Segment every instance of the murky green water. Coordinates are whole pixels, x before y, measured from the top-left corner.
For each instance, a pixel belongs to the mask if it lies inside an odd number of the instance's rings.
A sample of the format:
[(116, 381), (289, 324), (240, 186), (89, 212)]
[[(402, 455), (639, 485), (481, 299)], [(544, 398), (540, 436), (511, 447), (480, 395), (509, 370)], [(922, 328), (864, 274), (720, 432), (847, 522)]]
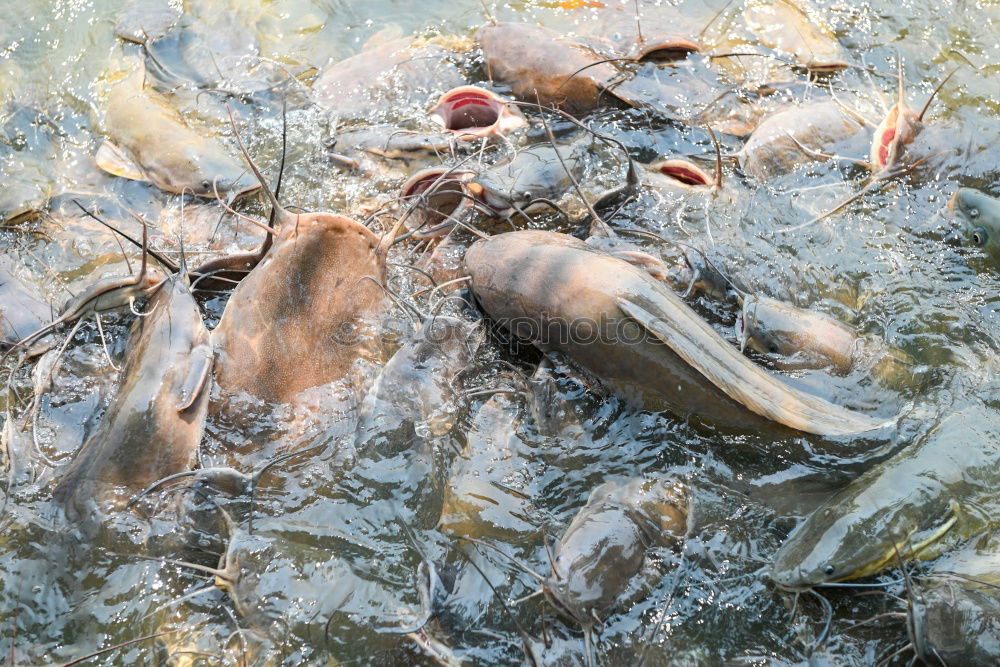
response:
[[(966, 243), (961, 225), (944, 208), (958, 185), (998, 194), (1000, 4), (991, 1), (836, 3), (817, 3), (852, 63), (875, 71), (851, 69), (830, 78), (841, 100), (874, 119), (895, 99), (895, 56), (901, 56), (908, 100), (916, 110), (954, 65), (963, 65), (941, 92), (916, 143), (922, 155), (946, 150), (907, 178), (878, 189), (843, 212), (792, 234), (781, 229), (807, 220), (861, 187), (864, 172), (846, 163), (815, 163), (765, 185), (752, 185), (728, 168), (724, 193), (680, 207), (675, 199), (643, 196), (608, 217), (613, 226), (642, 228), (699, 247), (747, 289), (828, 313), (904, 352), (914, 363), (910, 382), (883, 383), (860, 370), (839, 378), (823, 371), (790, 372), (790, 382), (837, 403), (885, 417), (905, 412), (898, 437), (872, 453), (865, 442), (829, 449), (816, 439), (757, 436), (697, 428), (666, 414), (643, 411), (565, 380), (553, 395), (557, 423), (543, 428), (521, 397), (511, 403), (514, 443), (530, 485), (529, 535), (495, 544), (541, 573), (550, 568), (543, 541), (561, 533), (595, 487), (605, 480), (658, 472), (686, 482), (693, 492), (691, 532), (682, 546), (651, 549), (644, 571), (603, 626), (596, 649), (599, 664), (800, 663), (804, 661), (873, 664), (907, 643), (905, 625), (892, 617), (854, 628), (854, 623), (899, 605), (883, 597), (824, 591), (834, 610), (831, 625), (815, 598), (783, 595), (764, 576), (770, 558), (798, 519), (880, 457), (924, 433), (943, 415), (968, 402), (998, 403), (994, 376), (1000, 326), (1000, 265)], [(389, 448), (419, 444), (426, 457), (391, 456), (343, 471), (334, 416), (351, 412), (332, 390), (315, 395), (300, 430), (278, 426), (269, 406), (252, 406), (246, 419), (209, 419), (200, 465), (230, 465), (249, 472), (275, 454), (318, 442), (327, 447), (278, 465), (260, 480), (251, 510), (243, 498), (222, 503), (243, 520), (235, 535), (259, 605), (252, 614), (238, 606), (205, 573), (145, 557), (175, 558), (215, 567), (229, 537), (226, 526), (177, 520), (173, 512), (113, 515), (97, 538), (66, 529), (49, 499), (61, 470), (98, 424), (117, 378), (91, 322), (70, 343), (53, 387), (42, 399), (35, 426), (22, 429), (6, 445), (17, 454), (6, 488), (0, 549), (0, 655), (16, 664), (59, 664), (138, 637), (165, 633), (100, 655), (94, 662), (201, 664), (434, 664), (400, 631), (421, 617), (420, 561), (435, 562), (439, 579), (427, 632), (470, 664), (518, 663), (524, 658), (518, 625), (537, 640), (547, 663), (584, 664), (583, 637), (539, 596), (514, 606), (510, 617), (483, 582), (485, 575), (507, 601), (532, 593), (536, 581), (486, 549), (475, 558), (483, 574), (469, 567), (455, 544), (434, 528), (454, 456), (477, 431), (476, 414), (488, 398), (480, 389), (525, 389), (496, 359), (531, 375), (539, 355), (491, 333), (460, 385), (473, 393), (455, 402), (455, 426), (442, 436), (411, 429), (384, 435)], [(138, 227), (125, 208), (157, 221), (152, 245), (176, 257), (182, 233), (189, 257), (255, 246), (261, 234), (204, 202), (181, 197), (98, 171), (92, 158), (103, 140), (104, 106), (110, 86), (144, 60), (142, 48), (113, 36), (125, 1), (7, 1), (0, 29), (1, 187), (28, 189), (46, 214), (0, 235), (4, 255), (19, 276), (57, 306), (97, 278), (129, 271), (112, 234), (78, 212), (74, 197), (134, 234)], [(266, 173), (275, 175), (280, 154), (282, 93), (288, 104), (288, 155), (281, 201), (309, 210), (335, 210), (361, 217), (395, 195), (405, 174), (389, 171), (360, 176), (338, 169), (329, 149), (340, 130), (364, 122), (334, 117), (311, 100), (310, 84), (325, 67), (393, 34), (447, 35), (458, 49), (485, 20), (476, 0), (365, 1), (333, 0), (191, 0), (186, 8), (220, 49), (245, 37), (274, 77), (248, 95), (230, 95), (219, 63), (200, 62), (206, 90), (160, 80), (192, 127), (231, 140), (223, 103), (230, 103), (251, 152)], [(712, 157), (705, 132), (646, 112), (606, 109), (586, 117), (589, 126), (619, 138), (637, 160), (677, 154)], [(568, 31), (587, 24), (587, 9), (562, 10), (553, 2), (519, 2), (491, 9), (499, 19), (535, 21)], [(431, 89), (407, 106), (387, 103), (366, 119), (430, 128), (423, 113), (438, 91)], [(121, 360), (132, 315), (104, 318), (110, 357)], [(733, 310), (701, 298), (692, 304), (732, 341)], [(473, 49), (454, 56), (470, 83), (486, 79)], [(867, 156), (868, 133), (834, 147), (842, 155)], [(400, 310), (387, 325), (387, 337), (403, 343), (410, 326)], [(692, 1), (683, 4), (697, 26), (721, 8)], [(202, 299), (208, 324), (217, 324), (226, 296)], [(397, 291), (415, 292), (412, 272), (392, 268)], [(588, 174), (614, 181), (616, 165), (595, 161)], [(411, 245), (393, 251), (394, 263), (416, 260)], [(799, 100), (822, 94), (819, 86), (792, 89)], [(694, 72), (710, 72), (707, 58), (692, 56)], [(544, 140), (537, 123), (518, 142)], [(32, 380), (22, 371), (14, 385), (29, 394)], [(741, 140), (724, 136), (723, 150), (738, 152)], [(266, 209), (250, 201), (241, 210), (260, 217)], [(218, 516), (206, 501), (202, 515)]]

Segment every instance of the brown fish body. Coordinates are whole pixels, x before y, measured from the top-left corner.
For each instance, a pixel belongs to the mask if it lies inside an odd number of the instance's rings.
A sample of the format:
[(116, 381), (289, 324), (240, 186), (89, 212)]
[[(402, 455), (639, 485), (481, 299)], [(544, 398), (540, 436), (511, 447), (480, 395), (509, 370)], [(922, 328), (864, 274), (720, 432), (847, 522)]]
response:
[(160, 189), (177, 194), (185, 193), (214, 198), (216, 191), (238, 197), (257, 190), (259, 186), (236, 159), (229, 154), (218, 141), (189, 127), (176, 109), (159, 93), (143, 85), (142, 69), (112, 88), (108, 100), (105, 124), (111, 140), (100, 148), (97, 155), (98, 165), (113, 174), (139, 180), (148, 180)]
[(861, 128), (861, 124), (842, 110), (839, 105), (831, 100), (796, 106), (779, 111), (766, 117), (756, 128), (739, 154), (741, 167), (751, 177), (759, 181), (766, 181), (788, 173), (800, 165), (813, 161), (817, 158), (803, 150), (798, 143), (814, 151), (825, 151), (832, 145), (851, 137)]
[(804, 357), (805, 364), (828, 367), (838, 374), (848, 374), (854, 364), (859, 337), (852, 328), (825, 314), (800, 308), (768, 297), (749, 296), (744, 299), (743, 312), (737, 324), (739, 336), (750, 347), (759, 353), (784, 357)]
[(318, 102), (330, 110), (348, 117), (367, 118), (383, 110), (390, 104), (419, 104), (433, 96), (465, 83), (464, 78), (457, 66), (448, 59), (454, 54), (443, 46), (431, 42), (420, 43), (407, 36), (381, 44), (331, 65), (320, 74), (313, 87)]
[(374, 325), (387, 299), (381, 285), (385, 278), (385, 264), (376, 254), (379, 238), (362, 225), (346, 217), (327, 213), (291, 215), (282, 220), (272, 248), (261, 262), (242, 280), (227, 304), (221, 320), (213, 335), (217, 348), (216, 382), (224, 392), (244, 392), (269, 403), (288, 403), (304, 390), (344, 378), (358, 358), (378, 358), (381, 352)]
[[(187, 470), (194, 463), (196, 450), (201, 440), (208, 401), (212, 356), (209, 333), (188, 287), (182, 278), (171, 277), (149, 301), (147, 315), (139, 319), (131, 340), (116, 397), (104, 415), (97, 431), (83, 445), (66, 470), (54, 493), (56, 499), (65, 505), (70, 518), (86, 516), (88, 503), (95, 502), (103, 509), (116, 499), (122, 502), (162, 477)], [(119, 495), (123, 488), (129, 495)]]
[(509, 86), (514, 97), (525, 102), (557, 107), (571, 113), (583, 113), (614, 100), (614, 95), (606, 93), (619, 74), (618, 70), (608, 63), (599, 63), (604, 58), (583, 45), (576, 43), (547, 28), (523, 23), (487, 24), (477, 32), (476, 39), (482, 49), (488, 76), (494, 81)]
[(770, 48), (789, 54), (797, 64), (811, 72), (834, 72), (847, 67), (842, 49), (831, 31), (811, 16), (812, 11), (807, 2), (784, 0), (759, 0), (748, 4), (742, 15), (749, 30), (757, 36), (761, 43)]
[(855, 434), (875, 429), (883, 424), (792, 388), (753, 364), (689, 308), (673, 291), (631, 264), (591, 248), (573, 237), (543, 231), (523, 231), (498, 235), (474, 244), (464, 258), (477, 300), (492, 317), (520, 337), (529, 340), (544, 351), (561, 351), (592, 373), (643, 403), (729, 428), (766, 430), (773, 421), (804, 432), (833, 436)]

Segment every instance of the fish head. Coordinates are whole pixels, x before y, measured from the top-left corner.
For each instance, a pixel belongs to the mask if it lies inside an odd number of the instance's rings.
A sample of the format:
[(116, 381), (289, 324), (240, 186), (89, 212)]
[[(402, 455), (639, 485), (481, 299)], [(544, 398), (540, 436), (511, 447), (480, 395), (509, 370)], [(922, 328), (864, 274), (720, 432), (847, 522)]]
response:
[(992, 587), (961, 579), (953, 581), (934, 581), (932, 587), (913, 584), (913, 593), (909, 601), (910, 609), (908, 628), (916, 657), (926, 664), (996, 664), (999, 657), (996, 642), (996, 620), (1000, 615), (1000, 604)]
[(446, 92), (429, 112), (431, 120), (461, 140), (470, 140), (478, 138), (500, 135), (526, 125), (526, 121), (522, 113), (509, 102), (492, 92), (477, 86), (465, 85)]
[(917, 115), (901, 98), (889, 111), (874, 133), (870, 156), (871, 163), (876, 172), (883, 170), (896, 164), (900, 156), (905, 149), (914, 139), (923, 127), (923, 123)]
[(950, 210), (958, 213), (964, 221), (969, 240), (977, 247), (993, 250), (1000, 250), (1000, 201), (972, 188), (959, 188), (949, 203)]
[(831, 364), (842, 369), (848, 369), (853, 364), (858, 336), (850, 327), (823, 313), (805, 309), (767, 297), (746, 296), (736, 324), (736, 332), (742, 348), (748, 347), (761, 354), (785, 357), (804, 356), (824, 365)]
[(743, 300), (743, 305), (735, 324), (736, 334), (742, 351), (748, 347), (759, 354), (787, 355), (794, 354), (794, 349), (778, 330), (767, 326), (768, 315), (762, 312), (762, 300), (757, 297), (748, 295)]
[(543, 586), (546, 596), (559, 612), (585, 626), (591, 625), (608, 610), (626, 589), (634, 576), (640, 572), (648, 545), (646, 528), (636, 521), (636, 515), (642, 513), (633, 505), (626, 504), (632, 494), (648, 498), (653, 497), (652, 489), (621, 487), (612, 482), (603, 484), (593, 491), (587, 503), (574, 518), (554, 550), (551, 571)]
[(441, 168), (428, 168), (415, 173), (402, 186), (399, 198), (406, 210), (412, 210), (408, 222), (408, 227), (414, 231), (413, 238), (424, 239), (440, 237), (450, 231), (461, 217), (472, 208), (473, 201), (467, 189), (467, 180), (473, 175), (469, 172), (457, 171)]
[(252, 171), (220, 149), (214, 150), (208, 147), (200, 147), (198, 152), (189, 156), (185, 170), (161, 175), (162, 180), (167, 184), (164, 189), (179, 193), (188, 193), (207, 198), (224, 197), (231, 203), (257, 191), (261, 187)]
[(509, 159), (499, 162), (481, 173), (469, 182), (469, 190), (485, 208), (493, 211), (499, 218), (513, 210), (525, 210), (538, 198), (557, 200), (572, 187), (572, 181), (567, 172), (568, 168), (579, 181), (584, 151), (591, 144), (578, 141), (572, 144), (556, 147), (547, 143), (534, 145), (517, 153)]
[(912, 557), (942, 537), (958, 520), (958, 506), (947, 498), (925, 496), (913, 488), (915, 483), (911, 475), (890, 475), (884, 477), (865, 475), (829, 500), (798, 526), (776, 553), (770, 569), (770, 578), (782, 589), (800, 591), (823, 585), (871, 576), (898, 562)]

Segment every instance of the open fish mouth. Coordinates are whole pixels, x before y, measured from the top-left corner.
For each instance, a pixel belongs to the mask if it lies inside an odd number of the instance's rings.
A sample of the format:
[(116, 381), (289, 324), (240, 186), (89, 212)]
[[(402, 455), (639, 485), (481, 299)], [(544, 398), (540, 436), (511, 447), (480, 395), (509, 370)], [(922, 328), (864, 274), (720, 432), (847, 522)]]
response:
[(468, 139), (503, 134), (526, 124), (523, 115), (507, 101), (490, 91), (474, 86), (460, 86), (444, 94), (430, 111), (430, 118), (446, 130), (455, 134), (460, 139)]
[(690, 186), (708, 186), (714, 183), (714, 179), (698, 166), (686, 160), (672, 159), (655, 163), (650, 166), (652, 170), (683, 185)]
[(472, 176), (470, 172), (458, 172), (440, 168), (429, 168), (415, 174), (402, 186), (399, 199), (407, 205), (422, 197), (423, 201), (414, 211), (414, 223), (410, 226), (414, 231), (414, 238), (430, 238), (439, 236), (454, 226), (456, 219), (472, 206), (472, 199), (467, 190), (466, 179)]
[(668, 37), (645, 43), (633, 52), (636, 60), (641, 62), (664, 63), (685, 59), (689, 54), (702, 51), (700, 45), (688, 39), (681, 37)]

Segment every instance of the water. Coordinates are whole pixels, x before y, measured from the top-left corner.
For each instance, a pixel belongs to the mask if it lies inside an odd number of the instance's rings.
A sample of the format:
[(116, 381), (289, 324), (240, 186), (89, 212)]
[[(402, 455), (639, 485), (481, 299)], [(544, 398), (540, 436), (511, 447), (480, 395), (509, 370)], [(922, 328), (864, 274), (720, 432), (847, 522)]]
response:
[[(681, 547), (658, 547), (602, 628), (596, 654), (601, 664), (682, 664), (829, 661), (870, 665), (908, 642), (903, 624), (891, 618), (850, 627), (895, 605), (879, 596), (824, 590), (834, 612), (830, 632), (817, 644), (827, 618), (815, 597), (782, 595), (765, 578), (768, 560), (798, 519), (893, 447), (906, 444), (963, 401), (993, 401), (999, 282), (991, 259), (965, 244), (961, 225), (944, 210), (957, 185), (997, 193), (1000, 98), (993, 83), (1000, 63), (997, 2), (880, 2), (840, 4), (823, 1), (818, 6), (853, 63), (877, 71), (849, 70), (832, 78), (841, 99), (873, 119), (895, 98), (894, 57), (901, 56), (909, 103), (918, 110), (945, 73), (963, 64), (931, 107), (918, 147), (925, 153), (951, 149), (908, 177), (878, 189), (840, 214), (793, 233), (783, 233), (860, 188), (865, 172), (846, 163), (815, 163), (763, 186), (752, 186), (728, 169), (723, 194), (686, 203), (644, 196), (608, 219), (614, 226), (642, 228), (701, 247), (744, 287), (833, 315), (900, 350), (914, 362), (911, 382), (888, 386), (860, 370), (839, 378), (818, 370), (793, 372), (789, 381), (840, 404), (882, 415), (908, 412), (897, 440), (874, 452), (858, 443), (831, 452), (815, 439), (713, 432), (563, 383), (555, 394), (557, 425), (542, 429), (524, 404), (509, 419), (534, 507), (528, 522), (536, 531), (501, 547), (539, 572), (549, 571), (542, 535), (554, 541), (602, 480), (658, 473), (686, 482), (693, 490), (691, 532)], [(515, 624), (459, 552), (463, 549), (434, 529), (451, 462), (463, 446), (488, 395), (455, 401), (454, 427), (441, 435), (420, 424), (379, 436), (402, 451), (344, 471), (338, 445), (288, 460), (263, 476), (255, 495), (252, 535), (245, 501), (224, 502), (243, 522), (232, 536), (256, 605), (236, 604), (219, 589), (173, 602), (212, 583), (210, 575), (143, 556), (179, 558), (214, 567), (230, 536), (210, 504), (202, 508), (211, 529), (187, 519), (185, 533), (168, 506), (150, 521), (122, 512), (86, 545), (60, 525), (49, 499), (60, 469), (96, 427), (114, 391), (115, 374), (92, 323), (70, 345), (52, 391), (41, 401), (35, 444), (28, 429), (12, 445), (26, 462), (10, 473), (0, 549), (0, 652), (18, 664), (61, 663), (135, 638), (168, 633), (104, 653), (94, 661), (112, 664), (174, 660), (179, 664), (299, 663), (432, 663), (413, 641), (396, 631), (421, 617), (419, 562), (433, 562), (443, 582), (427, 632), (474, 665), (522, 660), (521, 639)], [(142, 48), (113, 37), (123, 1), (9, 2), (0, 34), (4, 130), (0, 175), (48, 202), (46, 216), (1, 235), (5, 256), (56, 306), (97, 278), (128, 272), (115, 238), (71, 203), (76, 198), (132, 233), (139, 228), (124, 207), (157, 222), (153, 245), (177, 257), (181, 233), (190, 256), (256, 246), (260, 233), (189, 198), (182, 218), (179, 197), (96, 170), (92, 157), (103, 140), (103, 107), (110, 85), (142, 60)], [(278, 64), (288, 101), (288, 157), (282, 199), (308, 210), (342, 210), (361, 217), (392, 196), (405, 176), (395, 171), (360, 177), (336, 169), (326, 147), (343, 124), (309, 101), (308, 87), (318, 71), (394, 35), (446, 36), (459, 49), (484, 20), (481, 3), (469, 0), (384, 1), (230, 0), (187, 3), (198, 22), (234, 21), (255, 37), (259, 57)], [(201, 465), (231, 465), (247, 472), (294, 443), (312, 442), (348, 404), (335, 386), (313, 397), (310, 426), (292, 434), (267, 407), (253, 406), (253, 419), (209, 419)], [(250, 149), (267, 175), (277, 173), (282, 101), (265, 87), (248, 98), (178, 88), (171, 97), (192, 126), (230, 140), (222, 103), (230, 101)], [(641, 161), (676, 153), (710, 158), (711, 144), (705, 132), (637, 111), (604, 110), (584, 119), (594, 128), (617, 136)], [(533, 637), (547, 636), (546, 661), (583, 665), (583, 636), (538, 596), (513, 607), (514, 618)], [(525, 388), (497, 359), (530, 375), (539, 356), (528, 348), (515, 351), (494, 331), (478, 349), (476, 366), (459, 383), (467, 389)], [(556, 2), (519, 2), (490, 9), (501, 19), (536, 21), (565, 30), (586, 24), (588, 9), (562, 10)], [(485, 551), (473, 558), (508, 601), (534, 591), (538, 584), (503, 558)], [(421, 115), (436, 93), (430, 89), (406, 106), (386, 104), (374, 116), (429, 130)], [(132, 315), (104, 319), (111, 357), (121, 358)], [(702, 299), (693, 305), (732, 340), (732, 310)], [(485, 79), (472, 52), (455, 58), (470, 83)], [(834, 147), (841, 155), (867, 155), (867, 133)], [(699, 27), (719, 8), (688, 1), (685, 9)], [(217, 324), (226, 296), (202, 299), (207, 323)], [(403, 343), (410, 325), (397, 312), (385, 335)], [(394, 284), (406, 294), (416, 289), (406, 269), (392, 268)], [(614, 181), (614, 165), (594, 163), (587, 177)], [(209, 34), (223, 44), (240, 31), (222, 27)], [(709, 76), (708, 61), (695, 55), (691, 71)], [(537, 123), (521, 141), (545, 139)], [(724, 137), (723, 151), (736, 152), (742, 142)], [(249, 216), (265, 213), (259, 203), (242, 205)], [(820, 87), (806, 87), (799, 97), (821, 97)], [(396, 263), (413, 259), (406, 248), (394, 253)], [(30, 392), (30, 378), (20, 374), (15, 385)]]

